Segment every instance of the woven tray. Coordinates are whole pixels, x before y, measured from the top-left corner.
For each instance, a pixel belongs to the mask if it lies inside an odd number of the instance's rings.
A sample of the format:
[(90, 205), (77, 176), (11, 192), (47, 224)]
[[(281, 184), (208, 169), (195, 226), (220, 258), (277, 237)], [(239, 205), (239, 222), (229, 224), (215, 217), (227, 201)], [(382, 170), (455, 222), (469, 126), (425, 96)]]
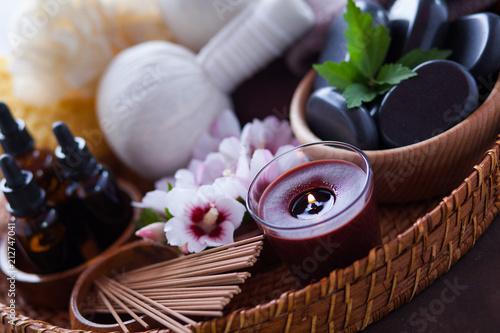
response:
[[(330, 276), (302, 289), (294, 289), (293, 279), (282, 265), (259, 271), (245, 284), (243, 292), (232, 301), (225, 317), (200, 322), (194, 332), (253, 332), (257, 331), (314, 332), (328, 331), (353, 332), (363, 329), (409, 301), (438, 277), (446, 273), (455, 262), (470, 249), (484, 232), (500, 209), (499, 185), (500, 177), (500, 136), (491, 148), (485, 153), (481, 163), (473, 167), (470, 175), (448, 197), (405, 204), (380, 205), (380, 216), (384, 245), (371, 251), (368, 256), (346, 268), (333, 271)], [(1, 296), (0, 315), (2, 322), (2, 332), (71, 332), (67, 311), (56, 312), (41, 308), (34, 308), (17, 298), (15, 317), (12, 321), (7, 292), (9, 287), (6, 278), (1, 278), (0, 283)]]

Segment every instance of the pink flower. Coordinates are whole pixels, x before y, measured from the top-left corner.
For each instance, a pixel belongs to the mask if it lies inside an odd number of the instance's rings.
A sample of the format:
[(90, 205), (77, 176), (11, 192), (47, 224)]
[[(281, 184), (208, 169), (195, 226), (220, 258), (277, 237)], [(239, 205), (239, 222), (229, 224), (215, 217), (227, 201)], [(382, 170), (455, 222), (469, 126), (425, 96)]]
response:
[[(236, 175), (235, 179), (239, 181), (245, 189), (245, 196), (242, 196), (242, 198), (246, 199), (246, 191), (249, 187), (250, 183), (255, 176), (261, 169), (263, 167), (275, 157), (285, 152), (294, 148), (294, 146), (288, 145), (280, 147), (277, 151), (275, 156), (267, 149), (258, 149), (254, 151), (250, 159), (243, 154), (240, 158), (240, 162), (236, 171)], [(282, 170), (276, 170), (277, 173), (281, 172), (282, 174)]]
[(179, 169), (175, 174), (175, 187), (198, 187), (202, 185), (208, 185), (213, 183), (217, 178), (229, 176), (233, 174), (238, 162), (238, 157), (241, 150), (239, 139), (235, 137), (227, 137), (220, 142), (218, 151), (209, 153), (203, 161), (195, 159), (191, 160), (191, 161), (186, 169)]
[(269, 150), (265, 149), (257, 149), (253, 154), (251, 158), (248, 158), (244, 153), (240, 158), (240, 162), (236, 171), (235, 177), (245, 189), (244, 197), (243, 195), (242, 198), (246, 199), (246, 191), (249, 186), (251, 181), (258, 171), (273, 158), (273, 154)]
[(276, 154), (278, 150), (281, 146), (288, 145), (296, 146), (298, 143), (294, 138), (292, 130), (288, 122), (284, 120), (282, 122), (273, 116), (268, 116), (263, 120), (255, 119), (250, 123), (245, 124), (240, 137), (243, 146), (245, 146), (248, 150), (248, 154), (251, 156), (256, 149), (268, 149), (272, 154)]
[(166, 242), (166, 237), (164, 232), (165, 222), (156, 222), (151, 224), (150, 224), (136, 231), (135, 235), (144, 239), (146, 239), (159, 242)]
[(207, 133), (202, 134), (194, 148), (192, 154), (194, 159), (203, 160), (211, 152), (217, 151), (220, 143), (224, 138), (231, 137), (239, 137), (241, 129), (239, 121), (232, 110), (224, 110), (221, 114), (213, 123), (211, 127)]
[[(214, 247), (233, 242), (234, 231), (241, 224), (246, 208), (238, 199), (246, 199), (247, 191), (251, 181), (263, 166), (275, 157), (297, 145), (287, 121), (280, 121), (271, 115), (262, 121), (256, 120), (246, 125), (241, 133), (236, 117), (228, 110), (222, 114), (212, 127), (209, 133), (202, 137), (187, 168), (177, 170), (174, 176), (161, 179), (155, 183), (156, 190), (146, 194), (141, 203), (135, 203), (137, 207), (149, 208), (164, 216), (167, 208), (172, 217), (166, 222), (153, 223), (136, 232), (139, 237), (156, 240), (166, 240), (171, 245), (177, 246), (186, 252), (198, 252), (208, 247)], [(287, 160), (265, 173), (265, 182), (271, 181), (287, 169)]]
[(226, 193), (236, 193), (231, 187), (231, 181), (222, 179), (211, 185), (205, 185), (196, 190), (192, 188), (174, 188), (168, 193), (166, 206), (174, 217), (166, 222), (164, 230), (169, 244), (181, 247), (187, 245), (188, 252), (199, 252), (208, 247), (215, 247), (233, 242), (233, 234), (235, 229), (240, 226), (246, 207)]

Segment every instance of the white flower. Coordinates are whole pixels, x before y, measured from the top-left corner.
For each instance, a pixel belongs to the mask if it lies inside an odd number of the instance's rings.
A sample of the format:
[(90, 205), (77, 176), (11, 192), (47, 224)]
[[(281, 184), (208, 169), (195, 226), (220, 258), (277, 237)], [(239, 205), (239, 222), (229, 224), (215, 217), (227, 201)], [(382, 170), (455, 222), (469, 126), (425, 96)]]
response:
[(175, 188), (168, 192), (166, 205), (170, 212), (174, 217), (166, 222), (164, 230), (169, 244), (181, 247), (187, 245), (188, 252), (200, 252), (208, 246), (213, 247), (231, 243), (233, 239), (234, 230), (240, 226), (244, 214), (246, 210), (244, 205), (226, 194), (229, 189), (230, 184), (230, 180), (220, 180), (211, 185), (205, 185), (196, 190), (192, 188)]
[(152, 190), (154, 191), (147, 192), (145, 196), (143, 197), (142, 202), (138, 203), (134, 202), (133, 205), (140, 208), (149, 208), (160, 214), (164, 216), (165, 214), (165, 210), (167, 199), (167, 192), (162, 190)]

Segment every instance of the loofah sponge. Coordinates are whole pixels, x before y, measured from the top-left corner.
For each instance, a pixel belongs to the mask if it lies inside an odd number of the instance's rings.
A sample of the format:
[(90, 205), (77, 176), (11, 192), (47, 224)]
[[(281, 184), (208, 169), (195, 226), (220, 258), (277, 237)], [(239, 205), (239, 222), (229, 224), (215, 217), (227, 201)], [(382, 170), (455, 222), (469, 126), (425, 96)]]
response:
[(170, 32), (164, 23), (156, 0), (131, 1), (113, 0), (84, 0), (54, 1), (49, 4), (39, 0), (26, 0), (12, 19), (9, 38), (13, 50), (7, 68), (13, 79), (13, 93), (31, 105), (49, 105), (66, 98), (76, 97), (81, 98), (93, 98), (99, 78), (111, 59), (123, 49), (147, 40), (171, 40)]

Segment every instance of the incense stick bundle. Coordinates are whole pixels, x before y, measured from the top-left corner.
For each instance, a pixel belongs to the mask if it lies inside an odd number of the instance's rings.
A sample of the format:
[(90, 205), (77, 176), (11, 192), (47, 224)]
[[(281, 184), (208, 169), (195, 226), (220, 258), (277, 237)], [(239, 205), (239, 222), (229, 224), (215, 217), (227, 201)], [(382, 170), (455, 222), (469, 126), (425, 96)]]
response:
[(228, 304), (235, 295), (241, 292), (240, 286), (251, 274), (242, 270), (254, 265), (261, 251), (263, 235), (219, 247), (153, 264), (129, 271), (112, 279), (108, 277), (101, 277), (95, 281), (97, 297), (91, 310), (100, 313), (110, 313), (124, 332), (129, 332), (119, 314), (128, 314), (147, 329), (151, 328), (140, 316), (146, 315), (174, 332), (192, 332), (186, 325), (196, 325), (195, 321), (187, 316), (209, 316), (213, 317), (222, 316), (224, 307)]

